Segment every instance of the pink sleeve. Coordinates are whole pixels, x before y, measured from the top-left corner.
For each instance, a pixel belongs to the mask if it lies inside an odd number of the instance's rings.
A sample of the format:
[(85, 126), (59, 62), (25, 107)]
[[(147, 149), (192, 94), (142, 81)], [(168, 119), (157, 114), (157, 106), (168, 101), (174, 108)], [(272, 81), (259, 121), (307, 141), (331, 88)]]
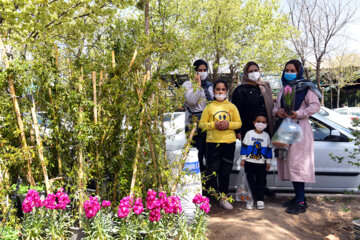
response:
[(296, 111), (297, 117), (298, 119), (305, 118), (306, 118), (316, 113), (320, 110), (321, 105), (319, 101), (318, 97), (313, 91), (309, 90), (305, 98), (305, 102), (302, 105), (298, 111)]
[(275, 115), (275, 114), (281, 107), (281, 98), (283, 93), (283, 89), (282, 87), (279, 91), (278, 95), (276, 99), (276, 101), (274, 105), (273, 112), (274, 117)]

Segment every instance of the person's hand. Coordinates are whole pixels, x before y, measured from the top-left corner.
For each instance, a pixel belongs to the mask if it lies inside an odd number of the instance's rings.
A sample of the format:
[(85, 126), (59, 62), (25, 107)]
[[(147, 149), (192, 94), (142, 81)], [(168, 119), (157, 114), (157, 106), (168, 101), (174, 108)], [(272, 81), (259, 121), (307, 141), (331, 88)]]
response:
[(293, 110), (291, 115), (287, 115), (286, 113), (286, 117), (288, 118), (292, 118), (291, 119), (297, 118), (297, 113), (294, 111)]
[(224, 130), (222, 129), (222, 125), (221, 121), (216, 121), (215, 124), (215, 129), (220, 130)]
[(195, 79), (194, 77), (195, 81), (197, 81), (197, 82), (200, 88), (201, 86), (201, 80), (200, 76), (196, 71)]
[(241, 139), (241, 134), (239, 133), (237, 133), (236, 136), (237, 139), (241, 140), (242, 138)]
[(277, 116), (280, 118), (285, 118), (287, 116), (285, 110), (283, 108), (279, 109), (276, 113), (276, 117)]
[(266, 164), (266, 171), (269, 171), (270, 167), (270, 164)]
[(240, 164), (241, 167), (244, 167), (245, 165), (245, 160), (242, 160)]
[(222, 126), (223, 130), (227, 130), (229, 127), (229, 121), (225, 120), (222, 120), (224, 121), (220, 121), (222, 122)]

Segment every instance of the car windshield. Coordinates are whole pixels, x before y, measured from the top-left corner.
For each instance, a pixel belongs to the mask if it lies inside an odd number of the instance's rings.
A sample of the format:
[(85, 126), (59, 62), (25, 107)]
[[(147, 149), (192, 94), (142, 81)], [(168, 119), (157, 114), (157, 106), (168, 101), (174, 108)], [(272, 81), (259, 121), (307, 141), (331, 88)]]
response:
[(350, 134), (352, 133), (352, 130), (344, 126), (340, 125), (339, 124), (334, 122), (329, 119), (324, 117), (319, 114), (314, 114), (315, 117), (321, 120), (326, 123), (326, 121), (330, 121), (332, 124), (336, 125), (337, 128)]

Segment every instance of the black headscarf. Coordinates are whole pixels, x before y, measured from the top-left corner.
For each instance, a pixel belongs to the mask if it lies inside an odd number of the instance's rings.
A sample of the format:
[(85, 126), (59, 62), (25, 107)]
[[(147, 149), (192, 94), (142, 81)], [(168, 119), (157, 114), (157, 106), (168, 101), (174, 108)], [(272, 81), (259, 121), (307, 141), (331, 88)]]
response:
[[(304, 69), (300, 61), (294, 59), (287, 62), (283, 71), (281, 79), (284, 88), (287, 84), (288, 85), (294, 89), (295, 89), (295, 103), (294, 110), (297, 111), (300, 107), (305, 98), (307, 93), (309, 89), (313, 91), (319, 98), (322, 98), (322, 96), (315, 84), (303, 78)], [(285, 74), (285, 69), (288, 64), (292, 64), (296, 67), (297, 71), (297, 75), (295, 80), (291, 81), (287, 81), (284, 76)], [(283, 108), (283, 101), (281, 101), (281, 104)]]

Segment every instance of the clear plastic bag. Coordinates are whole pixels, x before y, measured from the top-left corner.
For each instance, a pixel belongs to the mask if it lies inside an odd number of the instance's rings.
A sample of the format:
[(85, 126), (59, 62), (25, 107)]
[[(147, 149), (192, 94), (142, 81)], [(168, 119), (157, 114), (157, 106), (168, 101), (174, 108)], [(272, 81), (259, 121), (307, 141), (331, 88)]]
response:
[(240, 171), (237, 177), (235, 186), (236, 190), (235, 201), (240, 202), (244, 202), (253, 201), (253, 199), (250, 187), (248, 183), (244, 169), (241, 166)]
[(289, 144), (293, 144), (301, 141), (302, 139), (303, 132), (301, 128), (298, 124), (293, 122), (290, 118), (285, 118), (278, 129), (274, 135), (272, 139), (272, 144), (275, 148), (288, 149), (289, 145)]

